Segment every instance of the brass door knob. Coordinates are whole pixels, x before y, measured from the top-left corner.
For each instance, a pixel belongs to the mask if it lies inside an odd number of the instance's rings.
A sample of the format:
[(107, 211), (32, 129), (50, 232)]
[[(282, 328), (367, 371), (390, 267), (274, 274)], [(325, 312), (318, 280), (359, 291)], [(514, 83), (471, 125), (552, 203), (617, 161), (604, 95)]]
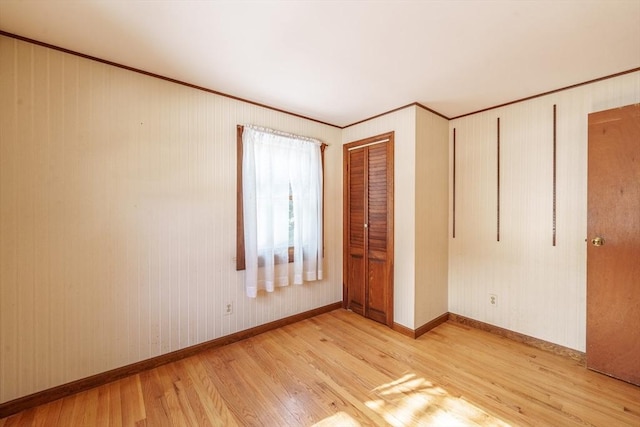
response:
[(605, 242), (606, 241), (602, 238), (600, 237), (596, 237), (592, 239), (591, 242), (594, 246), (603, 246)]

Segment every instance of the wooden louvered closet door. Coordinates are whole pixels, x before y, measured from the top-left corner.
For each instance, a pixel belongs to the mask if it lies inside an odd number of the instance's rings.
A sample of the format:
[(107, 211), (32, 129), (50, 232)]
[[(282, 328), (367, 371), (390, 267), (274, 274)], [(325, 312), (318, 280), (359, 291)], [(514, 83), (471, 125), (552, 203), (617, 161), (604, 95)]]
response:
[(345, 307), (359, 314), (390, 326), (393, 324), (393, 132), (344, 145), (344, 193), (345, 197), (344, 212), (344, 288), (343, 303)]

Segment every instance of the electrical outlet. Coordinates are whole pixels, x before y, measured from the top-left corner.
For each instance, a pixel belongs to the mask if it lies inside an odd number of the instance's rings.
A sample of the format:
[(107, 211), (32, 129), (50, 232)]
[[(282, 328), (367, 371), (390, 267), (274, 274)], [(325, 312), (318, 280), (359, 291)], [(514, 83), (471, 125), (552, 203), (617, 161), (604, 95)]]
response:
[(492, 307), (497, 307), (497, 295), (495, 294), (489, 294), (489, 301)]
[(225, 311), (224, 314), (227, 315), (231, 315), (233, 312), (233, 304), (232, 302), (228, 302), (225, 307)]

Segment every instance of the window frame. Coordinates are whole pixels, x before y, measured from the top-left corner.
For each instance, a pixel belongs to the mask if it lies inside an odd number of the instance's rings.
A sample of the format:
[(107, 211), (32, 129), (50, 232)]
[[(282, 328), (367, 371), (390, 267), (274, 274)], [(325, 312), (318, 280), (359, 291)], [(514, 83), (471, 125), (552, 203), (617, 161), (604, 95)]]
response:
[[(237, 169), (236, 206), (237, 210), (236, 235), (236, 271), (246, 270), (244, 231), (243, 187), (242, 161), (243, 157), (243, 147), (242, 138), (244, 127), (243, 125), (237, 125), (236, 133), (237, 151)], [(322, 244), (324, 248), (324, 216), (325, 191), (324, 180), (324, 152), (327, 146), (324, 142), (321, 146), (321, 165), (323, 177), (322, 181), (322, 202), (323, 206), (322, 217), (322, 222), (323, 226), (322, 233)], [(293, 262), (294, 247), (288, 247), (288, 262), (291, 263)]]

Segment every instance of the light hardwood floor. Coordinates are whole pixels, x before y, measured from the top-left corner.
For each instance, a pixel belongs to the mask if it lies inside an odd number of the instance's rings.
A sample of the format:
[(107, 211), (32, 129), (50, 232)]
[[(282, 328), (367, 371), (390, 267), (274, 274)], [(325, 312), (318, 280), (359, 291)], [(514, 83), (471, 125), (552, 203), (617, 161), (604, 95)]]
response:
[(576, 361), (452, 322), (444, 323), (415, 341), (348, 311), (337, 310), (230, 345), (222, 347), (20, 413), (0, 421), (0, 426), (121, 426), (204, 426), (208, 425), (303, 426), (433, 425), (438, 426), (472, 425), (491, 426), (640, 426), (640, 388), (587, 370)]

